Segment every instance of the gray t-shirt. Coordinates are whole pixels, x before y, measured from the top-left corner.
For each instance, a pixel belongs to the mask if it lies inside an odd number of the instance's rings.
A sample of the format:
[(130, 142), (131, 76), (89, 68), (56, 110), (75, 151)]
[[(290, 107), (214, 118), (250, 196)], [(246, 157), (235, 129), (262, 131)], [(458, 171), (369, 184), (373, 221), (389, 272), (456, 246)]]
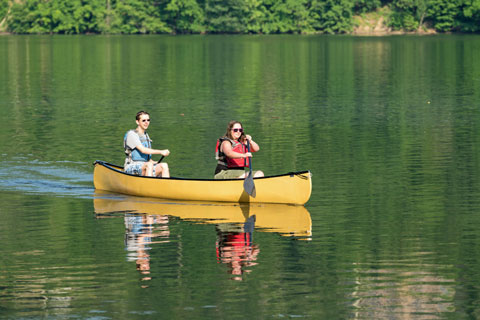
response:
[(130, 130), (127, 134), (126, 141), (126, 146), (132, 150), (136, 148), (137, 146), (142, 144), (139, 136), (134, 130)]

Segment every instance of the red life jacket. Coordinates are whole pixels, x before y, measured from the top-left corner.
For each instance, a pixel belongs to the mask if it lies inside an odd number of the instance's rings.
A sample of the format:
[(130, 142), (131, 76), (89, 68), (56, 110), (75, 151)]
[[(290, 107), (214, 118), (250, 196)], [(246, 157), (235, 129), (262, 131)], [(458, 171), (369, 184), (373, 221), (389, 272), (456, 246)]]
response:
[(233, 254), (236, 261), (247, 261), (251, 260), (250, 256), (252, 252), (252, 234), (249, 232), (238, 232), (240, 233), (233, 232), (222, 235), (220, 239), (217, 240), (216, 245), (217, 263), (224, 262), (225, 257), (222, 255), (226, 252)]
[(235, 141), (226, 137), (223, 137), (217, 140), (216, 149), (216, 158), (219, 164), (225, 166), (229, 168), (243, 168), (249, 166), (249, 158), (230, 158), (225, 155), (221, 150), (221, 145), (225, 140), (230, 142), (232, 145), (232, 151), (239, 153), (246, 153), (247, 151), (246, 145), (243, 144), (237, 141)]

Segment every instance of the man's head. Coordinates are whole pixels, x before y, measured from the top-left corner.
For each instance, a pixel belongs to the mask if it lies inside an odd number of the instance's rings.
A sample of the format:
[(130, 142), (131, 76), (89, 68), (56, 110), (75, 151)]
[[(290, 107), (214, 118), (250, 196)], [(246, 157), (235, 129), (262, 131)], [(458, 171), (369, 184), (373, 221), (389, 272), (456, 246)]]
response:
[(143, 114), (144, 115), (150, 116), (148, 112), (142, 110), (142, 111), (137, 112), (136, 116), (136, 120), (140, 120), (140, 118)]
[(136, 122), (138, 126), (144, 130), (146, 130), (148, 127), (150, 123), (150, 116), (148, 112), (144, 111), (139, 111), (136, 116)]

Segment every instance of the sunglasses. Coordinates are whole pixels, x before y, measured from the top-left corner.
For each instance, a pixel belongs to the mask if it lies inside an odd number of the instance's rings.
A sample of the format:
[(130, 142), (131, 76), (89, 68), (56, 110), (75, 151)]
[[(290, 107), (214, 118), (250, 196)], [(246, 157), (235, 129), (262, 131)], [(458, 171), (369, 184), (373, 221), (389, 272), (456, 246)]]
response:
[(235, 128), (231, 130), (234, 132), (243, 132), (243, 129), (241, 128), (237, 129), (239, 128)]
[(150, 122), (150, 119), (143, 119), (140, 121), (145, 122)]

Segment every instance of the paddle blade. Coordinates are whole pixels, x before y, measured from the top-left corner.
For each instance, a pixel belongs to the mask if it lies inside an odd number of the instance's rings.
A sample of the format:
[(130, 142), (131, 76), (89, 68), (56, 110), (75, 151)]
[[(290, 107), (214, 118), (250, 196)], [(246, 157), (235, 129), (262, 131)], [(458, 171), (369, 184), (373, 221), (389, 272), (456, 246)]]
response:
[(253, 179), (253, 177), (251, 172), (249, 172), (248, 175), (244, 181), (244, 188), (247, 193), (254, 198), (256, 197), (256, 192), (255, 185)]

